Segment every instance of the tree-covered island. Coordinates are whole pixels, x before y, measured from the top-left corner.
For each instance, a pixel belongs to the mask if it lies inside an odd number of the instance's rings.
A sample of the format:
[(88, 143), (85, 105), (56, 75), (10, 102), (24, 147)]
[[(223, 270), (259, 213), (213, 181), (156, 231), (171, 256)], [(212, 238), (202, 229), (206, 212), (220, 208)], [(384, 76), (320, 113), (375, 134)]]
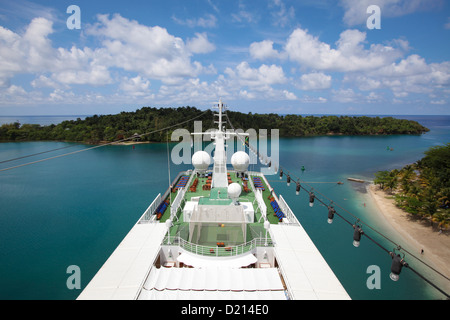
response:
[[(17, 123), (5, 124), (0, 127), (0, 141), (41, 141), (46, 140), (94, 143), (111, 142), (131, 137), (135, 134), (142, 134), (172, 126), (202, 114), (197, 120), (202, 120), (203, 130), (216, 127), (213, 121), (213, 111), (209, 110), (205, 112), (194, 107), (162, 108), (144, 107), (133, 112), (124, 112), (114, 115), (96, 115), (81, 119), (66, 121), (56, 125), (42, 126), (38, 124), (23, 124)], [(311, 116), (267, 114), (256, 114), (227, 111), (228, 116), (235, 128), (247, 129), (252, 128), (257, 130), (262, 129), (279, 129), (280, 137), (294, 137), (328, 135), (381, 135), (404, 134), (421, 134), (430, 130), (415, 121), (387, 117), (349, 116)], [(161, 142), (166, 141), (167, 133), (162, 131), (142, 136), (141, 141)], [(192, 132), (195, 124), (191, 121), (182, 126)], [(171, 131), (177, 129), (172, 127)]]

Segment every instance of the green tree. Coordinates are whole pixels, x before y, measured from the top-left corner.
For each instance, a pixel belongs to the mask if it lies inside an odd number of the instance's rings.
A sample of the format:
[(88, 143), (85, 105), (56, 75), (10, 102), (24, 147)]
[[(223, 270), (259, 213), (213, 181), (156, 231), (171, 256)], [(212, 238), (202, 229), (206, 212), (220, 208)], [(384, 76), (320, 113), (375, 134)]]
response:
[(383, 189), (385, 188), (389, 181), (390, 180), (389, 177), (390, 172), (388, 171), (378, 171), (375, 175), (374, 183), (380, 185), (380, 188)]

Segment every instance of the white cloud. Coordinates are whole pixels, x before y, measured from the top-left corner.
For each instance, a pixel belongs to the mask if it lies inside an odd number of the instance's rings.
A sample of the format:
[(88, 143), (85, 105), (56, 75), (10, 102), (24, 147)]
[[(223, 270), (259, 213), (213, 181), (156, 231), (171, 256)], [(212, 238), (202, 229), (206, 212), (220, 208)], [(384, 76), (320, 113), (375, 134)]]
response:
[(22, 48), (25, 53), (29, 71), (33, 71), (51, 68), (54, 61), (55, 54), (48, 36), (53, 33), (52, 22), (44, 18), (34, 18), (31, 22), (21, 40)]
[(302, 66), (318, 70), (326, 70), (347, 72), (354, 71), (363, 71), (380, 68), (394, 61), (403, 55), (403, 50), (378, 44), (374, 44), (370, 45), (369, 49), (365, 49), (363, 44), (366, 38), (366, 33), (355, 30), (346, 30), (341, 33), (335, 49), (328, 44), (309, 34), (307, 30), (297, 28), (290, 36), (286, 44), (285, 49), (291, 60), (298, 63)]
[(344, 78), (344, 82), (355, 86), (364, 91), (369, 91), (377, 89), (384, 90), (390, 90), (396, 98), (406, 98), (410, 93), (423, 94), (444, 94), (445, 89), (450, 86), (450, 62), (436, 63), (427, 64), (424, 58), (417, 55), (411, 55), (406, 58), (378, 69), (362, 74), (347, 74)]
[(193, 53), (209, 53), (215, 50), (216, 49), (215, 45), (210, 42), (209, 41), (206, 33), (195, 33), (196, 37), (191, 39), (188, 39), (186, 45), (188, 50)]
[(137, 97), (143, 96), (149, 94), (150, 81), (147, 79), (145, 79), (140, 76), (137, 76), (133, 78), (124, 77), (120, 85), (120, 89), (124, 91), (128, 94), (132, 96)]
[(406, 15), (421, 10), (426, 10), (430, 8), (437, 7), (442, 4), (442, 0), (340, 0), (340, 5), (345, 9), (343, 20), (347, 25), (351, 26), (365, 23), (369, 15), (366, 11), (370, 5), (376, 5), (380, 7), (382, 20), (385, 17), (394, 17)]
[(296, 95), (294, 93), (290, 92), (287, 90), (283, 90), (283, 93), (286, 99), (289, 100), (296, 100), (298, 99)]
[(357, 93), (355, 93), (353, 89), (349, 88), (345, 89), (335, 90), (332, 90), (333, 96), (333, 100), (337, 102), (344, 103), (351, 103), (359, 101), (357, 100), (361, 101)]
[(331, 83), (332, 77), (323, 73), (319, 72), (321, 73), (314, 72), (314, 73), (307, 74), (303, 74), (300, 79), (300, 88), (303, 90), (318, 90), (327, 89), (331, 87)]
[(35, 104), (43, 101), (42, 95), (40, 92), (36, 91), (27, 92), (22, 86), (12, 85), (7, 87), (0, 90), (0, 104), (7, 105), (22, 105), (28, 103), (32, 100)]
[(239, 10), (237, 13), (233, 13), (231, 14), (232, 18), (232, 22), (245, 23), (254, 23), (258, 22), (259, 18), (253, 11), (253, 13), (247, 10), (244, 4), (240, 1), (239, 2)]
[(61, 71), (54, 74), (53, 78), (64, 84), (89, 84), (98, 86), (99, 85), (109, 84), (113, 82), (112, 81), (107, 67), (100, 65), (95, 65), (89, 67), (88, 71), (80, 70), (73, 70)]
[(53, 32), (52, 22), (44, 18), (34, 18), (27, 27), (22, 35), (17, 34), (4, 28), (0, 27), (0, 70), (0, 83), (7, 83), (11, 78), (17, 74), (30, 73), (52, 73), (51, 79), (41, 75), (36, 79), (31, 82), (34, 87), (44, 86), (57, 87), (56, 81), (65, 84), (90, 84), (97, 85), (110, 83), (111, 79), (107, 68), (99, 63), (100, 61), (97, 56), (98, 52), (87, 48), (83, 50), (72, 47), (70, 51), (63, 48), (54, 48), (49, 37)]
[(41, 75), (35, 79), (31, 81), (31, 84), (33, 88), (43, 88), (45, 87), (56, 88), (54, 89), (59, 88), (62, 86), (60, 84), (44, 75)]
[(353, 103), (362, 104), (367, 104), (376, 102), (380, 102), (384, 101), (384, 97), (380, 94), (375, 92), (370, 92), (366, 95), (360, 92), (356, 92), (351, 88), (343, 88), (338, 90), (332, 90), (332, 100), (336, 102), (347, 104)]
[[(343, 75), (341, 84), (347, 84), (351, 87), (331, 91), (334, 101), (343, 102), (355, 102), (359, 100), (368, 103), (385, 99), (386, 93), (390, 91), (392, 96), (399, 98), (405, 98), (413, 94), (433, 94), (448, 101), (449, 94), (445, 92), (450, 86), (450, 62), (434, 63), (427, 63), (424, 58), (416, 54), (405, 56), (410, 49), (408, 41), (401, 39), (394, 39), (382, 44), (368, 44), (365, 32), (350, 29), (342, 32), (334, 45), (321, 41), (306, 30), (297, 27), (286, 40), (282, 53), (274, 50), (272, 40), (266, 40), (259, 42), (255, 42), (250, 45), (249, 51), (252, 58), (264, 61), (272, 59), (278, 55), (281, 61), (291, 61), (297, 64), (299, 68), (291, 67), (291, 73), (295, 75), (299, 71), (304, 73), (295, 86), (302, 90), (323, 90), (331, 88), (331, 75), (324, 74), (331, 72)], [(438, 98), (432, 101), (440, 101)], [(368, 90), (368, 94), (363, 92)], [(338, 75), (335, 79), (339, 79)]]
[(392, 63), (381, 68), (373, 71), (373, 74), (391, 77), (403, 77), (408, 76), (425, 74), (431, 72), (431, 67), (426, 63), (424, 58), (414, 54), (415, 55), (411, 55), (397, 63)]
[(240, 97), (247, 100), (252, 100), (256, 98), (258, 96), (255, 93), (249, 92), (246, 90), (241, 90), (239, 93), (239, 97)]
[(352, 73), (350, 74), (346, 74), (343, 79), (344, 84), (345, 83), (350, 83), (356, 87), (360, 90), (365, 91), (377, 90), (376, 89), (382, 88), (382, 84), (381, 80), (377, 78), (369, 77), (364, 74)]
[(169, 85), (165, 84), (161, 85), (158, 93), (156, 94), (155, 99), (168, 103), (185, 104), (189, 101), (193, 101), (210, 104), (212, 97), (220, 96), (225, 99), (231, 96), (230, 94), (220, 81), (216, 81), (212, 83), (202, 81), (198, 78), (192, 78), (178, 83)]
[(177, 23), (183, 25), (185, 25), (192, 28), (196, 27), (211, 28), (216, 27), (217, 22), (217, 18), (213, 15), (211, 14), (207, 14), (209, 15), (205, 15), (205, 17), (201, 17), (196, 19), (187, 19), (185, 20), (179, 19), (172, 15), (172, 19)]
[(21, 86), (11, 85), (6, 91), (6, 93), (12, 96), (20, 95), (24, 95), (28, 94), (26, 92)]
[(204, 69), (200, 63), (191, 61), (191, 53), (182, 39), (169, 34), (167, 30), (158, 26), (150, 27), (140, 24), (136, 21), (129, 20), (118, 15), (114, 15), (111, 19), (106, 15), (98, 15), (99, 22), (86, 32), (89, 34), (105, 38), (102, 42), (103, 48), (100, 49), (103, 55), (103, 61), (110, 67), (117, 67), (129, 71), (137, 72), (149, 78), (153, 78), (163, 80), (167, 77), (194, 77), (202, 72)]
[[(217, 72), (213, 65), (205, 66), (191, 58), (194, 54), (210, 52), (216, 47), (209, 42), (205, 33), (198, 33), (186, 43), (180, 38), (169, 34), (166, 29), (157, 26), (153, 27), (145, 26), (117, 15), (111, 17), (99, 14), (97, 23), (86, 27), (85, 34), (100, 40), (101, 45), (96, 48), (85, 47), (81, 49), (73, 46), (69, 49), (53, 47), (50, 37), (53, 33), (52, 22), (44, 18), (34, 18), (21, 35), (0, 26), (0, 87), (2, 87), (1, 103), (5, 104), (12, 99), (13, 94), (21, 97), (17, 102), (49, 103), (59, 101), (64, 98), (79, 102), (98, 101), (101, 96), (104, 102), (105, 96), (95, 92), (82, 94), (78, 97), (73, 97), (72, 85), (90, 84), (97, 87), (107, 84), (115, 84), (122, 94), (121, 98), (108, 95), (111, 100), (122, 101), (124, 92), (128, 97), (152, 97), (149, 91), (150, 79), (158, 79), (165, 83), (180, 83), (182, 79), (194, 78), (200, 74), (213, 74)], [(32, 91), (28, 93), (21, 87), (11, 85), (10, 80), (18, 74), (34, 74), (35, 78), (29, 83), (36, 89), (47, 87), (56, 89), (47, 97)], [(138, 75), (134, 77), (127, 76), (127, 71)], [(110, 74), (114, 68), (114, 79)]]
[(237, 66), (235, 70), (233, 70), (230, 68), (226, 68), (225, 72), (231, 79), (231, 80), (242, 86), (247, 86), (259, 88), (262, 90), (268, 86), (275, 84), (285, 83), (287, 80), (284, 74), (282, 67), (274, 65), (269, 66), (264, 64), (257, 69), (250, 67), (248, 63), (244, 61)]
[(52, 31), (52, 22), (43, 18), (34, 18), (26, 29), (22, 36), (0, 26), (0, 82), (6, 83), (16, 74), (27, 72), (33, 72), (47, 69), (52, 66), (52, 62), (54, 62), (54, 57), (48, 36)]
[(450, 29), (450, 17), (447, 18), (447, 23), (445, 23), (444, 28), (446, 29)]
[[(269, 7), (271, 8), (271, 11), (273, 19), (273, 24), (276, 26), (284, 27), (290, 23), (295, 17), (295, 11), (293, 7), (291, 5), (288, 9), (282, 0), (272, 0), (272, 2)], [(273, 9), (278, 8), (278, 11)]]
[(270, 59), (275, 58), (280, 58), (280, 54), (277, 50), (273, 49), (273, 41), (267, 40), (263, 40), (265, 41), (258, 42), (254, 42), (250, 45), (249, 50), (250, 56), (255, 59), (262, 60)]
[(9, 85), (9, 81), (12, 76), (17, 73), (24, 69), (23, 63), (24, 61), (20, 43), (20, 36), (11, 31), (0, 26), (0, 86), (4, 87)]
[(218, 14), (220, 11), (217, 6), (213, 3), (212, 4), (212, 0), (207, 0), (208, 4), (214, 9), (214, 12), (215, 10)]
[(325, 103), (329, 100), (323, 97), (312, 97), (307, 95), (302, 97), (298, 100), (301, 101), (303, 103)]
[(49, 94), (50, 100), (50, 101), (54, 102), (69, 101), (73, 100), (75, 98), (75, 94), (72, 92), (66, 92), (60, 89), (56, 89), (51, 93)]

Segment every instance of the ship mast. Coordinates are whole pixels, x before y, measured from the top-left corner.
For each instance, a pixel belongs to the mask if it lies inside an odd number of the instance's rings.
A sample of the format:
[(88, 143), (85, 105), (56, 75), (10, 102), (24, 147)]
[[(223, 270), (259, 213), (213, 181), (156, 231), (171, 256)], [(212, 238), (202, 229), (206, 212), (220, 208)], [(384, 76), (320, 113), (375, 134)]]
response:
[(218, 121), (215, 121), (215, 123), (218, 123), (218, 128), (219, 132), (222, 132), (222, 128), (223, 124), (222, 118), (223, 114), (222, 114), (224, 107), (224, 106), (221, 99), (219, 99), (219, 102), (217, 108), (219, 109), (219, 113), (218, 114), (214, 114), (216, 115), (220, 118), (219, 119)]
[[(214, 120), (214, 123), (218, 124), (218, 130), (208, 133), (215, 142), (214, 143), (215, 147), (214, 156), (213, 174), (211, 186), (213, 188), (228, 188), (227, 165), (227, 155), (225, 149), (225, 141), (237, 133), (233, 132), (225, 132), (223, 124), (223, 112), (226, 108), (221, 99), (219, 99), (219, 102), (212, 107), (218, 109), (218, 113), (214, 113), (214, 116), (218, 116), (218, 120)], [(202, 135), (207, 133), (192, 133), (193, 135), (197, 134)], [(239, 134), (243, 136), (247, 136), (249, 135), (246, 133)]]
[(213, 172), (212, 187), (215, 188), (227, 188), (228, 186), (227, 170), (226, 166), (227, 158), (225, 150), (225, 134), (222, 130), (223, 123), (222, 119), (224, 107), (221, 98), (216, 108), (219, 108), (219, 113), (214, 115), (218, 116), (218, 121), (214, 121), (218, 124), (218, 131), (213, 134), (212, 137), (215, 141), (214, 166)]

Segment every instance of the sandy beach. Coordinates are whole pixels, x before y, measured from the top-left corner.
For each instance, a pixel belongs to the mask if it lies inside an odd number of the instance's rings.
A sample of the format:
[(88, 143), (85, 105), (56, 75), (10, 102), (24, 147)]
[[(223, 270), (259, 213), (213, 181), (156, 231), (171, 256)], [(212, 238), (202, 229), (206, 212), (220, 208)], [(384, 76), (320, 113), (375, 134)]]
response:
[[(376, 204), (379, 212), (394, 229), (405, 239), (405, 243), (411, 244), (415, 249), (414, 255), (433, 267), (448, 277), (450, 277), (450, 237), (447, 231), (440, 234), (430, 226), (428, 222), (412, 221), (411, 215), (396, 207), (393, 199), (389, 199), (387, 194), (377, 186), (372, 184), (367, 187), (367, 191)], [(441, 288), (449, 292), (450, 288), (450, 281), (446, 281), (443, 277), (440, 277), (440, 282)], [(410, 258), (413, 263), (418, 264), (414, 258)], [(421, 249), (425, 251), (421, 255)]]

